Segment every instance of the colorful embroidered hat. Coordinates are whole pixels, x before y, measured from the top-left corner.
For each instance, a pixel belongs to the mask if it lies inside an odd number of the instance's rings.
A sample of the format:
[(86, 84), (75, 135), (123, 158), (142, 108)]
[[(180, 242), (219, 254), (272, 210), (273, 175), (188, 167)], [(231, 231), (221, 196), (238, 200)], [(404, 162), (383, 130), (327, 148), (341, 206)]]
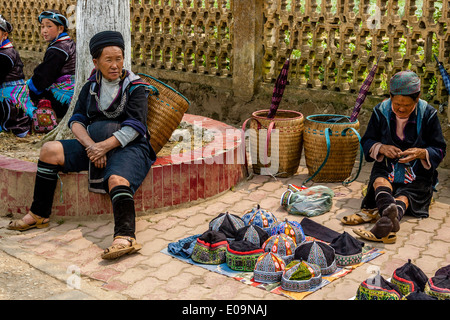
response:
[(356, 264), (361, 262), (362, 256), (362, 248), (365, 244), (363, 242), (359, 241), (346, 232), (345, 231), (337, 237), (333, 239), (330, 245), (335, 251), (336, 257), (336, 262), (338, 266), (344, 266)]
[(223, 232), (228, 239), (234, 239), (236, 235), (237, 230), (244, 227), (245, 225), (244, 221), (236, 215), (227, 212), (220, 214), (209, 223), (209, 229), (211, 230)]
[(249, 241), (253, 243), (259, 247), (262, 247), (263, 243), (269, 238), (269, 236), (267, 232), (261, 228), (255, 225), (249, 225), (239, 229), (236, 233), (235, 241), (236, 240), (237, 241), (241, 240), (245, 240)]
[(305, 240), (305, 235), (303, 231), (302, 227), (299, 222), (294, 221), (290, 221), (289, 222), (287, 218), (283, 222), (279, 222), (272, 227), (271, 231), (271, 235), (275, 235), (279, 233), (289, 235), (297, 245), (299, 244)]
[(297, 246), (296, 245), (292, 238), (284, 234), (280, 233), (272, 236), (265, 241), (262, 247), (265, 252), (271, 252), (276, 254), (280, 256), (285, 262), (287, 264), (292, 261), (294, 257), (294, 253)]
[(281, 282), (281, 286), (282, 290), (299, 292), (310, 290), (309, 289), (318, 285), (322, 282), (322, 278), (319, 266), (303, 261), (299, 261), (295, 260), (287, 265), (282, 275)]
[(333, 273), (337, 267), (335, 257), (335, 252), (333, 248), (327, 244), (323, 242), (310, 241), (306, 241), (299, 245), (296, 249), (294, 255), (294, 260), (302, 260), (318, 265), (321, 269), (321, 274), (325, 275)]
[(258, 258), (255, 266), (254, 273), (254, 281), (262, 283), (268, 283), (279, 282), (285, 268), (285, 263), (282, 258), (275, 254), (271, 252), (266, 252)]
[(373, 277), (369, 278), (361, 283), (358, 288), (356, 295), (355, 300), (399, 300), (403, 297), (398, 286), (387, 281), (379, 274), (378, 274)]
[(226, 262), (226, 250), (228, 242), (225, 235), (221, 232), (210, 230), (208, 230), (200, 236), (197, 240), (192, 253), (191, 258), (194, 262), (205, 264), (220, 264)]
[(247, 211), (243, 215), (242, 219), (246, 225), (255, 225), (263, 229), (269, 234), (272, 226), (277, 223), (277, 219), (271, 212), (261, 209), (258, 204), (257, 207)]
[(422, 270), (418, 267), (411, 263), (411, 259), (408, 259), (408, 262), (401, 267), (397, 268), (393, 273), (391, 280), (391, 282), (397, 285), (403, 295), (407, 295), (412, 292), (417, 291), (424, 291), (425, 286), (427, 282), (428, 278)]
[(250, 272), (254, 271), (257, 259), (264, 253), (263, 249), (262, 249), (251, 242), (244, 240), (238, 241), (233, 241), (229, 243), (227, 247), (226, 258), (226, 262), (229, 267), (233, 270)]
[(435, 274), (435, 276), (430, 278), (427, 282), (425, 286), (424, 292), (429, 295), (437, 298), (440, 300), (450, 300), (450, 279), (449, 266), (447, 266), (438, 270)]

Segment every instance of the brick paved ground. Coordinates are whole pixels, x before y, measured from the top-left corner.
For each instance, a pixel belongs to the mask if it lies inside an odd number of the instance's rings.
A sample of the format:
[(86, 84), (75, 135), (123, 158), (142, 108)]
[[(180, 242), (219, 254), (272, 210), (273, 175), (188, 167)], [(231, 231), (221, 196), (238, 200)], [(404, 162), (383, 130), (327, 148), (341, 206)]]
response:
[[(6, 230), (9, 217), (0, 216), (0, 250), (22, 261), (64, 284), (72, 276), (71, 269), (81, 270), (81, 286), (75, 295), (66, 294), (66, 298), (77, 299), (81, 296), (93, 299), (220, 299), (288, 300), (288, 298), (243, 284), (235, 280), (180, 261), (160, 252), (169, 243), (207, 230), (209, 221), (222, 212), (227, 211), (238, 215), (258, 204), (274, 213), (279, 220), (288, 217), (287, 212), (279, 206), (281, 196), (289, 183), (300, 184), (307, 177), (303, 159), (298, 174), (290, 178), (276, 179), (266, 176), (255, 176), (236, 187), (212, 199), (179, 208), (154, 212), (137, 218), (137, 240), (144, 245), (139, 254), (124, 257), (115, 262), (103, 261), (100, 257), (101, 252), (112, 242), (113, 225), (111, 217), (85, 220), (53, 217), (50, 228), (42, 230), (35, 229), (22, 233)], [(440, 185), (430, 212), (430, 218), (422, 220), (410, 217), (403, 218), (396, 244), (370, 243), (385, 250), (385, 254), (358, 268), (343, 278), (337, 280), (308, 296), (306, 300), (349, 299), (355, 295), (358, 285), (369, 276), (368, 266), (378, 266), (384, 278), (389, 278), (394, 270), (410, 259), (431, 277), (438, 268), (450, 263), (450, 193), (449, 170), (440, 170)], [(348, 187), (337, 184), (326, 184), (336, 192), (331, 212), (311, 219), (339, 232), (351, 232), (351, 228), (340, 223), (341, 217), (358, 211), (361, 199), (361, 191), (369, 176), (370, 164), (365, 164), (359, 178)], [(302, 217), (289, 215), (290, 220), (301, 221)]]

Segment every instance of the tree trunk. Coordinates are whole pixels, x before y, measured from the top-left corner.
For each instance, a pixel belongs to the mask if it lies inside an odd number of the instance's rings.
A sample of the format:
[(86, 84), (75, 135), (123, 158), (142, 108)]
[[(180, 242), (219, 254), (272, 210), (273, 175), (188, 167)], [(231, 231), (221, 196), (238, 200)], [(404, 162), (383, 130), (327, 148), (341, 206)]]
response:
[(130, 6), (129, 1), (117, 0), (78, 0), (76, 14), (76, 47), (77, 53), (75, 83), (74, 94), (68, 110), (66, 114), (57, 127), (45, 136), (42, 142), (73, 138), (72, 132), (67, 125), (71, 117), (78, 98), (79, 93), (86, 82), (94, 67), (89, 50), (89, 41), (96, 33), (107, 30), (119, 31), (123, 35), (125, 42), (125, 59), (124, 68), (131, 71), (131, 42), (130, 19)]

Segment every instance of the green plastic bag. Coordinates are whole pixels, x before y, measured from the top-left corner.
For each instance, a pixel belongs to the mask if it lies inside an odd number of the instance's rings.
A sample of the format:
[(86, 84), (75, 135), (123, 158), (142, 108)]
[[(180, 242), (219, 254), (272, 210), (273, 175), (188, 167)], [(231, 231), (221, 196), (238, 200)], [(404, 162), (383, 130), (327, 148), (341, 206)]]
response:
[(331, 209), (332, 203), (332, 199), (334, 196), (334, 192), (330, 188), (323, 186), (317, 185), (319, 186), (314, 186), (301, 191), (295, 192), (289, 190), (285, 192), (290, 192), (290, 194), (287, 198), (284, 193), (282, 197), (288, 200), (284, 202), (284, 206), (288, 212), (288, 213), (296, 215), (301, 215), (309, 217), (317, 216), (323, 214), (327, 212)]

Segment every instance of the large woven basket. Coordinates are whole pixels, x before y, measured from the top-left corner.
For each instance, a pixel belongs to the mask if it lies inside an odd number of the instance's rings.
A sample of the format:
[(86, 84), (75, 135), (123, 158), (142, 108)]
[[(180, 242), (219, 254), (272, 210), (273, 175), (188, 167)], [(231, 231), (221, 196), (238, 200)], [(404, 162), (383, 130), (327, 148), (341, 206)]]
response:
[[(276, 116), (271, 119), (267, 117), (269, 110), (260, 110), (253, 113), (250, 119), (250, 149), (252, 161), (253, 172), (256, 174), (271, 174), (280, 177), (288, 177), (293, 175), (297, 172), (301, 158), (303, 138), (304, 118), (300, 112), (288, 110), (277, 110)], [(273, 130), (278, 130), (278, 146), (274, 146), (274, 150), (278, 151), (278, 157), (272, 155), (272, 145), (271, 140), (276, 141), (272, 139), (275, 135)], [(270, 170), (276, 169), (278, 164), (278, 170), (275, 172)], [(261, 129), (266, 129), (262, 133)], [(267, 168), (263, 172), (262, 168)]]
[(171, 87), (164, 83), (146, 74), (138, 74), (142, 79), (157, 88), (159, 92), (159, 95), (151, 95), (148, 99), (148, 105), (147, 126), (150, 133), (150, 142), (155, 152), (158, 153), (162, 148), (166, 144), (181, 121), (190, 104), (189, 100)]
[(306, 117), (304, 132), (304, 144), (306, 165), (310, 176), (310, 180), (317, 182), (342, 182), (348, 180), (351, 175), (355, 162), (358, 150), (360, 146), (360, 139), (358, 131), (360, 125), (358, 121), (350, 122), (349, 117), (340, 115), (312, 115)]

